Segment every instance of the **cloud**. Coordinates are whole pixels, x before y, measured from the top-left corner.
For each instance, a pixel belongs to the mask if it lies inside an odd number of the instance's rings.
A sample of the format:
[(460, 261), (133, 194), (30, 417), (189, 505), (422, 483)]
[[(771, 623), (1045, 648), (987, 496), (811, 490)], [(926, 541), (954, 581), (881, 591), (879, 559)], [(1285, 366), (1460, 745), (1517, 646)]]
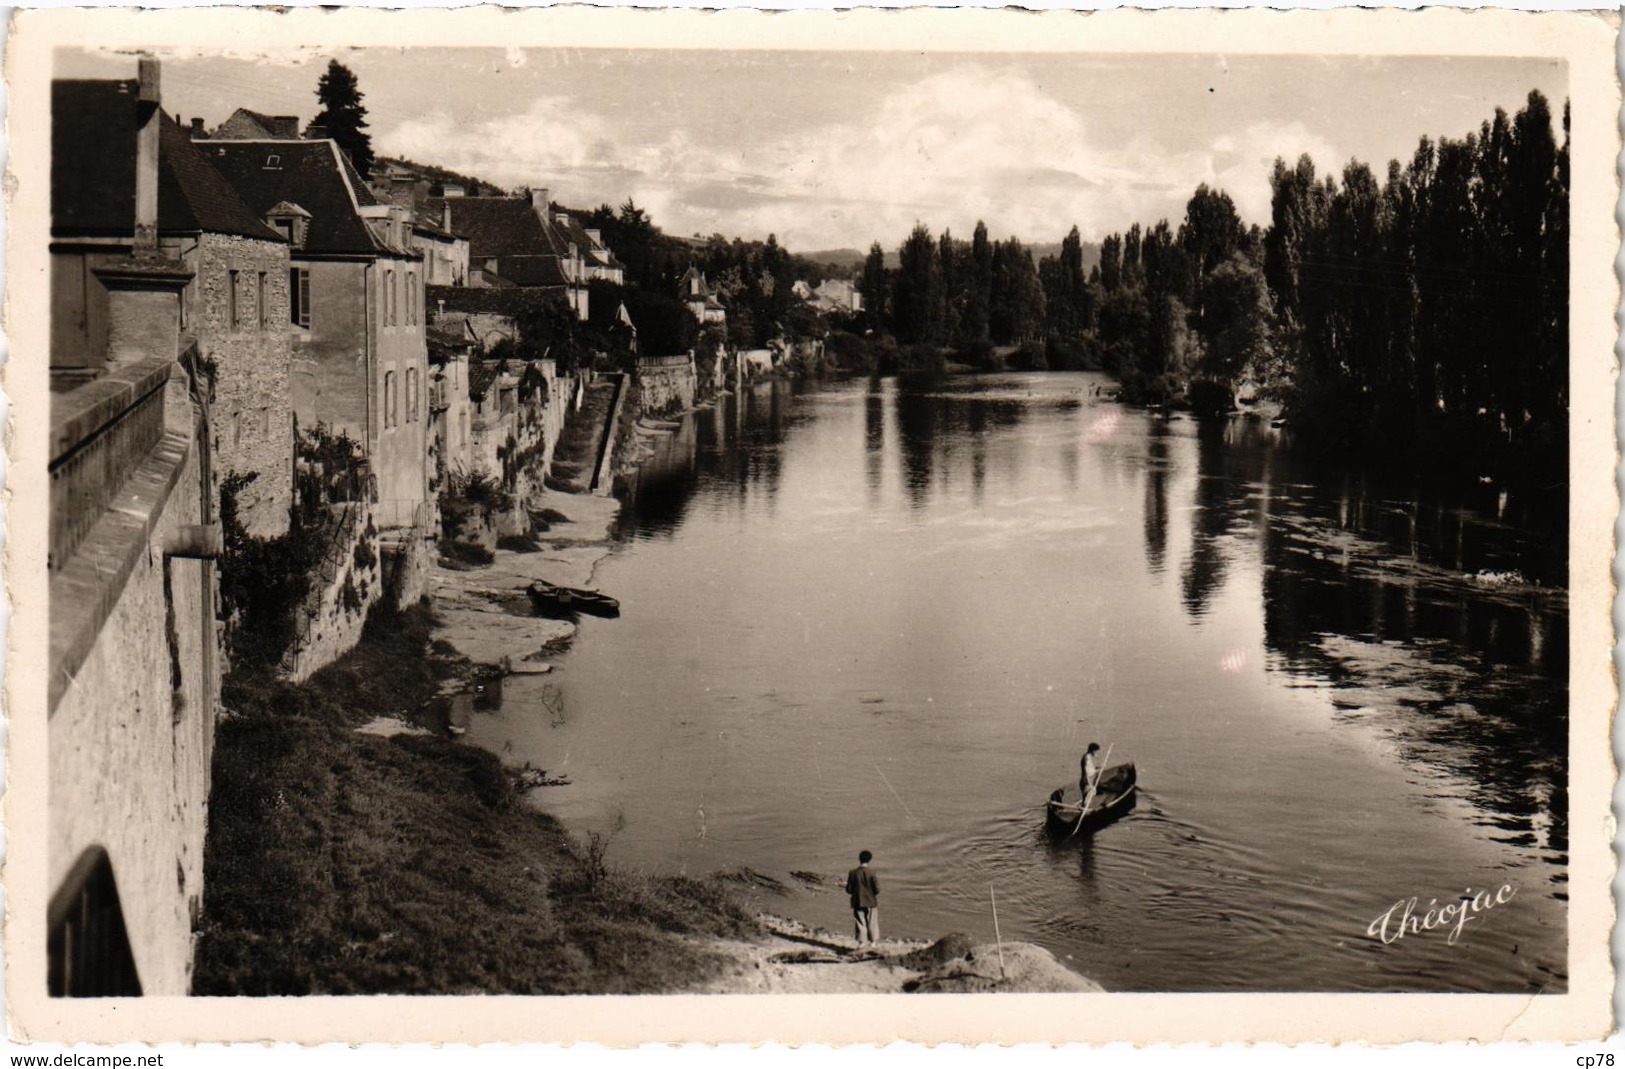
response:
[(774, 128), (745, 137), (726, 125), (676, 125), (657, 139), (635, 136), (565, 94), (534, 98), (522, 112), (469, 122), (442, 111), (421, 115), (379, 133), (378, 148), (510, 185), (547, 186), (563, 202), (583, 207), (634, 197), (669, 232), (761, 237), (774, 232), (785, 245), (801, 249), (898, 243), (917, 220), (967, 237), (976, 220), (985, 220), (995, 237), (1013, 233), (1028, 241), (1058, 241), (1074, 223), (1089, 237), (1166, 216), (1177, 223), (1186, 200), (1200, 181), (1227, 189), (1248, 221), (1267, 220), (1270, 164), (1277, 154), (1291, 159), (1308, 150), (1325, 167), (1339, 157), (1300, 123), (1250, 125), (1200, 149), (1171, 152), (1149, 137), (1118, 145), (1092, 141), (1085, 114), (1059, 100), (1028, 75), (966, 64), (882, 91), (867, 112), (840, 115), (798, 114)]

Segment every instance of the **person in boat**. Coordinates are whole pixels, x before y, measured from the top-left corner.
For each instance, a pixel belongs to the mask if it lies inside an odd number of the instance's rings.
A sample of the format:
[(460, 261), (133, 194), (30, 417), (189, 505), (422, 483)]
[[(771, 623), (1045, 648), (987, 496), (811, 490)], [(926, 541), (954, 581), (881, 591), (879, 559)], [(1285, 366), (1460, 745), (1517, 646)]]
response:
[(1099, 751), (1098, 743), (1090, 742), (1081, 760), (1080, 791), (1086, 801), (1098, 784), (1101, 771), (1096, 755)]
[(854, 917), (856, 942), (861, 946), (866, 942), (871, 944), (878, 943), (879, 937), (878, 902), (879, 887), (878, 880), (873, 871), (868, 867), (873, 855), (866, 849), (860, 852), (858, 867), (849, 872), (846, 883), (846, 890), (849, 895)]

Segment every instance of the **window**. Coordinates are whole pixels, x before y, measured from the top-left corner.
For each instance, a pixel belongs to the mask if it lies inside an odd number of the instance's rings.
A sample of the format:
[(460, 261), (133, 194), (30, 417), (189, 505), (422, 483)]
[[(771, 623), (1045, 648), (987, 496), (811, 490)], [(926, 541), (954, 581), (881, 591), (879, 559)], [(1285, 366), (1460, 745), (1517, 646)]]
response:
[(408, 272), (408, 325), (416, 325), (418, 321), (418, 296), (417, 277), (415, 272)]
[(409, 368), (406, 373), (406, 401), (407, 409), (406, 416), (407, 422), (416, 422), (418, 418), (419, 402), (418, 389), (419, 387), (417, 369)]
[(397, 417), (395, 405), (396, 401), (395, 371), (386, 371), (384, 378), (384, 393), (382, 406), (383, 410), (383, 423), (385, 428), (395, 427)]
[(268, 287), (267, 272), (260, 271), (257, 278), (257, 298), (256, 303), (258, 319), (258, 328), (263, 331), (268, 325)]
[(395, 324), (395, 274), (392, 269), (386, 271), (384, 275), (384, 323), (387, 327)]
[(311, 324), (310, 303), (310, 273), (308, 269), (290, 267), (289, 274), (290, 321), (294, 325), (308, 330)]
[(241, 325), (239, 302), (239, 271), (229, 269), (227, 293), (228, 307), (227, 314), (229, 330), (234, 331), (239, 330)]

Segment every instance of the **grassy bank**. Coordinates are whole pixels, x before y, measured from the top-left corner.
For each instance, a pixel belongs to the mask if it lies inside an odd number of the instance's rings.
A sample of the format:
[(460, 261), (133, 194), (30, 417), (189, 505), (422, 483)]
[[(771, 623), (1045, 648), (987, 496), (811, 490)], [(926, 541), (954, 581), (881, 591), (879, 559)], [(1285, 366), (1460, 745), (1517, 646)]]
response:
[(496, 757), (438, 736), (357, 734), (355, 726), (382, 714), (411, 719), (434, 696), (441, 681), (467, 671), (466, 663), (429, 644), (430, 614), (420, 608), (396, 615), (376, 609), (359, 648), (300, 687), (242, 672), (228, 682), (224, 699), (231, 714), (218, 731), (205, 870), (208, 903), (201, 925), (194, 989), (197, 994), (647, 992), (686, 988), (717, 974), (723, 960), (691, 935), (753, 935), (751, 918), (727, 891), (710, 882), (622, 873), (604, 866), (601, 845), (575, 843), (554, 819), (523, 804)]

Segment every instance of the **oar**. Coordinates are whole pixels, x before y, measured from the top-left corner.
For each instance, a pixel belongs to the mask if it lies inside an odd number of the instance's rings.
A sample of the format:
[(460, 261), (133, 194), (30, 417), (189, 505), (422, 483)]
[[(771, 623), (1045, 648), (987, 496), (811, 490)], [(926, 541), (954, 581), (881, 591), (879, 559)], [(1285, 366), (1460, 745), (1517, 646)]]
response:
[(1080, 810), (1080, 815), (1078, 821), (1069, 837), (1075, 836), (1080, 829), (1096, 791), (1096, 787), (1100, 778), (1105, 772), (1113, 744), (1109, 744), (1100, 765), (1100, 771), (1091, 783), (1084, 797)]

